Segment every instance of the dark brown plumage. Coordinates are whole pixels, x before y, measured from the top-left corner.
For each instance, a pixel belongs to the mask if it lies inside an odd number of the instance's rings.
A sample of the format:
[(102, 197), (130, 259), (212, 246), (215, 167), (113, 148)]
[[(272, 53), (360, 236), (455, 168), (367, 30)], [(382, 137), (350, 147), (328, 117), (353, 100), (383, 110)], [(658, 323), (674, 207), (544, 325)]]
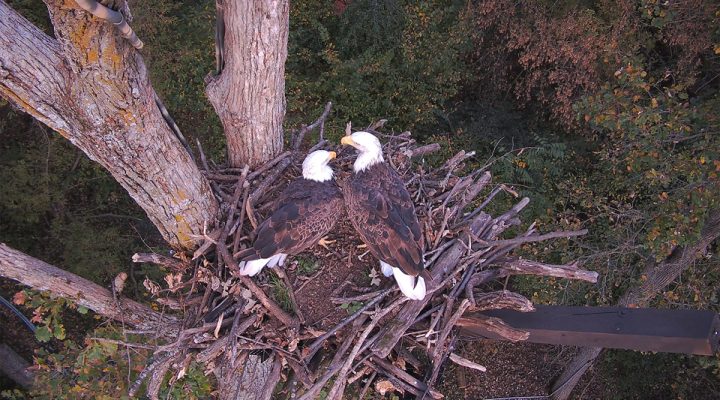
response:
[(256, 228), (255, 233), (256, 238), (253, 246), (236, 254), (239, 261), (249, 261), (264, 258), (269, 258), (280, 253), (289, 254), (297, 254), (313, 246), (330, 231), (339, 218), (339, 214), (343, 208), (343, 199), (340, 191), (333, 181), (320, 182), (299, 178), (289, 184), (276, 201), (274, 205), (272, 214)]
[(414, 277), (421, 276), (426, 279), (431, 279), (423, 264), (423, 248), (421, 231), (412, 200), (400, 176), (385, 161), (370, 166), (364, 171), (356, 172), (344, 186), (343, 191), (349, 218), (364, 243), (375, 257), (391, 265), (401, 269), (403, 273)]

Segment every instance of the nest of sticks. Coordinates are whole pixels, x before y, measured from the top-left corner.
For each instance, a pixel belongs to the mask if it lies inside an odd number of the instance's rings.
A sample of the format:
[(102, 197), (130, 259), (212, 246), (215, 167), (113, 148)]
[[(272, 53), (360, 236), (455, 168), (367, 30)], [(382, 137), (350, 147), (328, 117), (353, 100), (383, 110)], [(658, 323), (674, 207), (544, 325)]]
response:
[[(219, 227), (198, 238), (199, 248), (192, 254), (178, 254), (173, 258), (152, 254), (136, 254), (133, 261), (160, 264), (173, 271), (166, 279), (169, 289), (157, 301), (172, 308), (183, 310), (181, 325), (166, 337), (166, 344), (156, 348), (153, 360), (140, 375), (130, 391), (133, 396), (147, 379), (148, 397), (156, 399), (162, 382), (169, 371), (175, 382), (192, 360), (201, 364), (218, 379), (218, 398), (274, 398), (315, 399), (324, 391), (328, 399), (341, 399), (351, 385), (354, 397), (362, 398), (371, 387), (382, 393), (393, 390), (420, 398), (442, 399), (443, 395), (433, 388), (445, 361), (482, 371), (484, 367), (453, 353), (462, 326), (479, 326), (511, 341), (526, 340), (528, 333), (510, 327), (501, 320), (473, 313), (473, 319), (467, 318), (469, 312), (506, 308), (527, 312), (535, 310), (529, 299), (506, 290), (493, 290), (488, 283), (514, 275), (530, 274), (596, 282), (598, 274), (580, 269), (577, 264), (551, 265), (513, 255), (513, 250), (526, 243), (583, 235), (586, 231), (569, 231), (538, 234), (533, 224), (513, 238), (502, 238), (509, 228), (522, 226), (519, 213), (531, 200), (523, 198), (501, 215), (492, 216), (484, 210), (497, 194), (508, 188), (491, 184), (491, 174), (484, 168), (467, 171), (466, 162), (474, 154), (461, 151), (434, 168), (421, 160), (440, 149), (439, 144), (418, 145), (408, 132), (400, 134), (380, 133), (382, 122), (365, 128), (382, 139), (385, 156), (406, 182), (424, 233), (426, 266), (433, 278), (424, 301), (410, 301), (401, 294), (391, 278), (379, 290), (345, 294), (343, 301), (363, 305), (329, 329), (321, 330), (298, 317), (299, 312), (282, 309), (254, 278), (236, 275), (237, 264), (231, 255), (252, 243), (252, 231), (270, 211), (274, 193), (283, 189), (287, 179), (297, 176), (304, 156), (310, 151), (330, 146), (323, 138), (323, 123), (329, 112), (329, 103), (320, 119), (294, 133), (292, 149), (256, 170), (212, 166), (202, 157), (204, 169), (223, 208)], [(355, 151), (338, 149), (335, 171), (350, 171)], [(299, 151), (304, 135), (320, 127), (320, 142), (307, 151)], [(294, 289), (281, 268), (267, 269), (269, 274), (277, 274), (286, 283), (295, 307)], [(157, 284), (146, 283), (151, 292), (161, 293)]]

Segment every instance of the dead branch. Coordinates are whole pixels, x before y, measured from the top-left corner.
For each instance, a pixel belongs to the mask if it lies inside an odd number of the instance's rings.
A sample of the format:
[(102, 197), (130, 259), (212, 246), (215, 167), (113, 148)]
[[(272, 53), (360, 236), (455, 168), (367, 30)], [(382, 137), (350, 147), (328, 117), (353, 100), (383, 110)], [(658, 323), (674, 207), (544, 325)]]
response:
[(153, 362), (144, 368), (142, 372), (138, 376), (134, 382), (129, 389), (128, 394), (130, 397), (134, 397), (142, 384), (148, 376), (159, 368), (162, 368), (162, 366), (180, 353), (180, 350), (175, 350), (157, 359)]
[(407, 152), (410, 157), (415, 158), (422, 157), (429, 154), (439, 151), (442, 147), (437, 143), (433, 143), (418, 147)]
[[(510, 309), (525, 312), (530, 312), (535, 311), (533, 304), (525, 297), (519, 294), (505, 290), (493, 292), (484, 293), (474, 296), (471, 290), (468, 297), (472, 303), (471, 311), (480, 311), (500, 309)], [(471, 289), (470, 286), (466, 289)]]
[(120, 298), (117, 302), (109, 290), (78, 276), (58, 268), (13, 249), (0, 242), (0, 276), (15, 280), (36, 290), (49, 292), (56, 296), (72, 300), (77, 304), (85, 307), (107, 318), (121, 321), (141, 330), (154, 330), (171, 336), (177, 329), (177, 320), (172, 316), (161, 314), (144, 305), (128, 299)]
[(507, 324), (499, 318), (491, 317), (479, 313), (475, 313), (465, 318), (460, 318), (455, 325), (462, 328), (460, 333), (474, 337), (483, 335), (477, 332), (490, 331), (510, 341), (515, 342), (526, 340), (529, 336), (529, 332), (524, 331), (514, 328)]
[(340, 399), (344, 391), (346, 383), (347, 375), (352, 364), (368, 336), (382, 318), (398, 306), (408, 301), (409, 299), (405, 297), (401, 297), (392, 304), (387, 307), (371, 318), (371, 321), (357, 340), (347, 359), (339, 372), (336, 381), (328, 395), (328, 399)]
[(472, 369), (482, 372), (486, 372), (487, 368), (483, 366), (473, 362), (456, 354), (457, 353), (450, 353), (449, 359), (453, 362), (461, 366)]
[(364, 361), (365, 364), (373, 368), (375, 371), (382, 372), (391, 377), (396, 377), (410, 385), (420, 392), (424, 392), (428, 390), (430, 395), (433, 399), (439, 399), (444, 398), (442, 394), (429, 388), (424, 382), (413, 376), (384, 359), (372, 356), (369, 359)]
[(575, 237), (585, 235), (589, 232), (587, 229), (576, 231), (565, 231), (553, 232), (541, 235), (536, 235), (530, 236), (511, 239), (499, 240), (488, 242), (482, 242), (482, 244), (490, 246), (502, 246), (516, 244), (523, 244), (533, 242), (541, 241), (558, 238), (564, 238)]
[(160, 265), (170, 269), (175, 272), (184, 272), (192, 267), (191, 265), (178, 259), (169, 257), (154, 253), (137, 253), (132, 256), (132, 261), (136, 263), (150, 263)]
[(325, 120), (326, 120), (330, 112), (332, 106), (332, 102), (328, 102), (325, 107), (323, 112), (318, 119), (311, 124), (307, 126), (303, 126), (294, 136), (293, 145), (293, 150), (298, 151), (300, 147), (305, 135), (313, 130), (319, 126), (321, 127), (320, 136), (320, 141), (324, 140), (324, 131), (323, 129)]
[(598, 273), (593, 271), (582, 270), (577, 267), (577, 263), (573, 263), (568, 265), (553, 265), (519, 258), (504, 264), (501, 267), (508, 270), (515, 274), (529, 274), (543, 276), (548, 276), (562, 278), (582, 280), (592, 283), (597, 283)]
[(308, 360), (313, 357), (324, 341), (368, 310), (373, 307), (385, 297), (393, 289), (385, 289), (370, 302), (348, 317), (343, 320), (330, 330), (315, 340), (307, 349), (303, 351), (304, 355), (304, 358)]

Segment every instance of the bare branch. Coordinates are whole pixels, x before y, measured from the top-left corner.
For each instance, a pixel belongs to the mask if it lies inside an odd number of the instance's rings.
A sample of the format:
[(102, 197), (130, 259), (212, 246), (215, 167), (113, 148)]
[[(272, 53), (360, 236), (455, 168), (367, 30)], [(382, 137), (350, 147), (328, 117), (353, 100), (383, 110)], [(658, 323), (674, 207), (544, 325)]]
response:
[(5, 243), (0, 243), (0, 276), (15, 280), (36, 290), (47, 291), (56, 296), (71, 300), (105, 317), (126, 323), (139, 329), (155, 329), (168, 335), (177, 330), (177, 321), (174, 317), (159, 314), (146, 306), (128, 299), (118, 299), (117, 303), (109, 290), (99, 286), (92, 282), (10, 248)]

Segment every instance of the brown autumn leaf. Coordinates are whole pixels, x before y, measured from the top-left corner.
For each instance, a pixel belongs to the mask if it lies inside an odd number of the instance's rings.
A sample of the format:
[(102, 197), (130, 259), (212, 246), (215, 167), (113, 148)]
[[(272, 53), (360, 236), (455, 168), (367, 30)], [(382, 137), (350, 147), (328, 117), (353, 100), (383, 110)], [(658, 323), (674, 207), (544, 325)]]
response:
[(15, 293), (13, 297), (13, 303), (17, 305), (24, 305), (27, 300), (27, 297), (24, 291), (20, 291), (16, 293)]

